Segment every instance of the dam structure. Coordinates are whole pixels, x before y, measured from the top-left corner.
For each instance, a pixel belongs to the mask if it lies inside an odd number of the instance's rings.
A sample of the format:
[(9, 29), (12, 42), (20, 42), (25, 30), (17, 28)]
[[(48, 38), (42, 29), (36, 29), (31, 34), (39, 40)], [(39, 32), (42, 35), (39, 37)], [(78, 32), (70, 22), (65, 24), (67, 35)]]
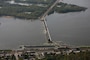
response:
[(57, 4), (58, 2), (59, 4), (60, 0), (56, 0), (47, 10), (40, 18), (41, 22), (42, 21), (44, 28), (46, 38), (47, 42), (47, 43), (44, 44), (49, 45), (58, 45), (59, 47), (59, 44), (53, 41), (51, 37), (51, 35), (48, 28), (47, 23), (47, 22), (46, 18), (45, 18), (48, 14)]

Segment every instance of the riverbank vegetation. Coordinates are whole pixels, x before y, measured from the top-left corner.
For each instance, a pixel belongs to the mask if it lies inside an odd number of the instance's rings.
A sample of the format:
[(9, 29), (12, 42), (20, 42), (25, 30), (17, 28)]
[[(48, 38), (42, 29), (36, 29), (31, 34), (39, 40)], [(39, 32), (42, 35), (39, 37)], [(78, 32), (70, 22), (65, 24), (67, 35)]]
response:
[(36, 59), (39, 60), (90, 60), (90, 56), (89, 58), (90, 54), (90, 51), (85, 51), (87, 52), (74, 53), (73, 52), (68, 55), (60, 55), (62, 54), (58, 55), (50, 55), (52, 54), (46, 55), (44, 59)]
[[(16, 18), (31, 19), (37, 19), (44, 14), (42, 13), (46, 13), (44, 12), (57, 0), (17, 0), (13, 1), (9, 0), (0, 0), (0, 16), (12, 16)], [(73, 12), (84, 11), (87, 9), (84, 7), (82, 7), (75, 5), (64, 3), (58, 3), (49, 13), (49, 15), (53, 13), (53, 12), (62, 13)]]
[(63, 3), (61, 2), (59, 3), (50, 11), (48, 15), (49, 15), (55, 12), (58, 13), (63, 13), (76, 12), (84, 11), (88, 8), (84, 7), (83, 7), (71, 4)]

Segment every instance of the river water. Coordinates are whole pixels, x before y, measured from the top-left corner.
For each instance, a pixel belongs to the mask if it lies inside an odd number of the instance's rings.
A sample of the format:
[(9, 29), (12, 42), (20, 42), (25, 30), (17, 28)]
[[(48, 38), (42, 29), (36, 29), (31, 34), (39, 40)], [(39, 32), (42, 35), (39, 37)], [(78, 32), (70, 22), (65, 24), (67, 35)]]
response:
[[(89, 18), (90, 14), (90, 0), (65, 0), (63, 1), (71, 4), (75, 4), (81, 6), (87, 7), (88, 8), (87, 10), (83, 12), (79, 12), (71, 13), (61, 14), (55, 13), (46, 17), (47, 19), (48, 28), (49, 28), (51, 34), (52, 40), (57, 41), (62, 41), (67, 44), (79, 46), (85, 46), (89, 45), (90, 47), (90, 16)], [(0, 27), (0, 49), (7, 49), (12, 48), (10, 49), (16, 48), (20, 45), (40, 45), (44, 43), (45, 42), (46, 42), (44, 33), (43, 29), (43, 25), (42, 25), (41, 21), (37, 20), (33, 21), (30, 20), (16, 19), (12, 17), (0, 17), (0, 24), (1, 22)]]

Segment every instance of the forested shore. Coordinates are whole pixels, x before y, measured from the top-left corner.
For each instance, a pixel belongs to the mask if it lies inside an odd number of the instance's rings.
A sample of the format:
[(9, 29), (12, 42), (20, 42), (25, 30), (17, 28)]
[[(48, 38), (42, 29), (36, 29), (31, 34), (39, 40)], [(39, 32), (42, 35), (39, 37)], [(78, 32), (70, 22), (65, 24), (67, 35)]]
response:
[[(56, 1), (54, 0), (37, 0), (39, 1), (35, 0), (17, 0), (13, 1), (9, 0), (0, 0), (0, 16), (12, 16), (16, 18), (29, 19), (37, 19), (44, 14), (47, 9)], [(55, 12), (59, 13), (63, 13), (74, 12), (84, 11), (88, 8), (78, 6), (76, 5), (69, 4), (60, 2), (61, 3), (59, 3), (50, 11), (48, 15), (49, 15)]]

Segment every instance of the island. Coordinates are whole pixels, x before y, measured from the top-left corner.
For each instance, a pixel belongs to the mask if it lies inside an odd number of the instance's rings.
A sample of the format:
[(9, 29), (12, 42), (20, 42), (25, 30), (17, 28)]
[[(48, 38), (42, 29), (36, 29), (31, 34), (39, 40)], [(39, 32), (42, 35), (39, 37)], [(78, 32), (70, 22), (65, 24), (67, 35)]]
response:
[[(25, 19), (29, 20), (27, 19), (37, 19), (41, 17), (47, 10), (56, 0), (0, 0), (0, 16), (11, 16), (15, 18)], [(76, 12), (84, 11), (88, 8), (85, 7), (77, 6), (78, 5), (69, 4), (61, 2), (60, 2), (47, 14), (49, 15), (55, 12), (60, 13)]]

